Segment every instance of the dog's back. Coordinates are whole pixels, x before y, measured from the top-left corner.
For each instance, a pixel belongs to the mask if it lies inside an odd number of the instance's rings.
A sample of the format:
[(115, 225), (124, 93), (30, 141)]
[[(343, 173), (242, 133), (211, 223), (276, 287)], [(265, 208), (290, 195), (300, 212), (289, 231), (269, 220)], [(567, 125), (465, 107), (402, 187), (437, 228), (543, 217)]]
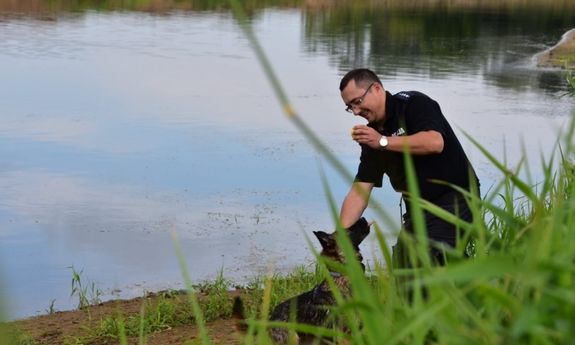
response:
[[(270, 321), (289, 322), (294, 322), (316, 326), (328, 326), (330, 307), (336, 305), (336, 301), (327, 280), (323, 281), (310, 290), (287, 300), (276, 306), (270, 315)], [(342, 263), (346, 261), (337, 243), (335, 232), (330, 234), (320, 231), (314, 232), (322, 247), (320, 255)], [(369, 233), (370, 226), (365, 219), (361, 218), (351, 227), (347, 229), (347, 233), (356, 252), (357, 259), (361, 262), (362, 257), (359, 251), (359, 245)], [(245, 320), (243, 303), (240, 297), (235, 298), (232, 316), (237, 320), (237, 329), (243, 333), (248, 329)], [(344, 296), (349, 296), (351, 292), (350, 282), (346, 276), (337, 272), (329, 272), (335, 284)], [(289, 344), (289, 332), (287, 328), (282, 327), (270, 328), (269, 334), (274, 344)], [(315, 337), (310, 334), (298, 332), (295, 335), (299, 344), (306, 344), (314, 342)]]
[[(336, 305), (336, 300), (326, 279), (309, 291), (301, 294), (279, 304), (273, 311), (270, 316), (270, 321), (278, 321), (287, 322), (294, 321), (301, 324), (305, 324), (317, 326), (328, 326), (330, 307)], [(322, 251), (320, 255), (341, 263), (346, 262), (338, 245), (335, 237), (336, 232), (329, 234), (319, 231), (314, 233), (318, 239), (322, 247)], [(347, 229), (347, 233), (356, 251), (357, 258), (361, 261), (362, 257), (359, 251), (359, 245), (369, 233), (370, 227), (365, 219), (363, 217), (351, 227)], [(344, 296), (349, 296), (351, 292), (350, 282), (346, 276), (336, 272), (329, 272), (335, 284)], [(285, 328), (271, 328), (270, 335), (275, 344), (288, 344), (289, 331)], [(309, 334), (297, 332), (297, 343), (302, 344), (310, 343), (316, 338)]]

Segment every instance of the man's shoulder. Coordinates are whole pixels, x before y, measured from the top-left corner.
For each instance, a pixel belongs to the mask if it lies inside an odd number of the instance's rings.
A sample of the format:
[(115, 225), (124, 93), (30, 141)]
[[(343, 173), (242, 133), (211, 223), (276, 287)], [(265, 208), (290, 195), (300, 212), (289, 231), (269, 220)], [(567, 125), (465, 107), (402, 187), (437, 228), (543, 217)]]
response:
[(406, 102), (410, 102), (416, 100), (429, 99), (429, 97), (423, 93), (418, 91), (401, 91), (393, 95), (394, 98), (400, 101)]

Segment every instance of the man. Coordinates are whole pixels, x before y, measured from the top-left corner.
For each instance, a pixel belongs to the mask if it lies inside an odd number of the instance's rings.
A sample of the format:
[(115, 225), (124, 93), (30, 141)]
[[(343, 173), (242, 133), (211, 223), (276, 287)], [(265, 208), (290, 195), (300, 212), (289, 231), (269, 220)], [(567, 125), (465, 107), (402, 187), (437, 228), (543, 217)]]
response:
[[(380, 80), (375, 73), (367, 69), (357, 69), (349, 72), (342, 79), (340, 85), (341, 96), (346, 106), (346, 110), (367, 120), (367, 125), (355, 125), (352, 130), (352, 138), (361, 145), (361, 155), (358, 170), (352, 187), (345, 198), (341, 207), (340, 218), (344, 227), (349, 227), (359, 219), (368, 205), (368, 200), (373, 187), (381, 187), (383, 175), (388, 175), (393, 188), (402, 194), (404, 201), (408, 198), (403, 152), (406, 144), (412, 157), (421, 197), (467, 221), (472, 221), (472, 215), (463, 196), (445, 183), (436, 183), (441, 180), (469, 191), (475, 185), (479, 189), (479, 182), (458, 139), (442, 113), (438, 103), (422, 93), (413, 91), (400, 93), (393, 95), (385, 90)], [(457, 235), (455, 226), (425, 211), (425, 222), (429, 240), (431, 244), (430, 252), (432, 260), (443, 265), (442, 245), (455, 247)], [(406, 202), (406, 213), (404, 217), (404, 229), (409, 233), (413, 233), (410, 202)], [(474, 181), (470, 183), (470, 175)]]

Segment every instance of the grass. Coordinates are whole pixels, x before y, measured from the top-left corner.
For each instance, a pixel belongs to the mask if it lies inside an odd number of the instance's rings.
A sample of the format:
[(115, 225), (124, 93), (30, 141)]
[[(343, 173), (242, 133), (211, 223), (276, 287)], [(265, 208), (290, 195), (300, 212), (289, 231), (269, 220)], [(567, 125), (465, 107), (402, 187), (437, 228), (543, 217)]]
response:
[(567, 83), (568, 84), (570, 89), (569, 92), (572, 96), (575, 92), (575, 71), (573, 70), (569, 70), (566, 74), (565, 78)]
[[(335, 333), (353, 344), (567, 344), (575, 337), (575, 316), (575, 225), (575, 166), (572, 162), (572, 148), (567, 139), (565, 144), (559, 149), (558, 163), (549, 160), (541, 164), (546, 176), (537, 184), (517, 178), (519, 168), (509, 169), (488, 153), (484, 152), (502, 174), (503, 178), (482, 200), (469, 194), (471, 204), (480, 215), (475, 223), (462, 226), (471, 237), (475, 247), (475, 254), (470, 260), (450, 259), (445, 267), (424, 267), (416, 272), (388, 269), (386, 263), (376, 261), (368, 277), (352, 261), (345, 268), (353, 283), (352, 299), (341, 301), (331, 314), (345, 322), (350, 333)], [(198, 308), (194, 308), (189, 293), (169, 292), (162, 294), (155, 300), (144, 300), (140, 315), (123, 315), (119, 312), (103, 319), (89, 329), (86, 336), (67, 339), (65, 344), (124, 343), (128, 337), (138, 338), (143, 345), (147, 336), (178, 325), (197, 323), (199, 313), (203, 323), (230, 316), (232, 299), (228, 293), (232, 286), (221, 270), (215, 280), (190, 287)], [(282, 300), (309, 289), (325, 276), (323, 263), (314, 268), (300, 267), (287, 276), (272, 274), (252, 279), (242, 294), (247, 307), (251, 328), (245, 344), (266, 344), (265, 328), (270, 326), (266, 321), (270, 309)], [(413, 275), (410, 286), (416, 293), (412, 303), (407, 303), (402, 294), (401, 276)], [(12, 333), (3, 339), (3, 344), (37, 344), (34, 340), (21, 334)], [(377, 226), (374, 234), (380, 241), (382, 257), (389, 251), (383, 234)], [(421, 208), (440, 213), (431, 206), (422, 202)], [(292, 330), (303, 329), (301, 325), (283, 324)], [(573, 124), (563, 137), (572, 138)], [(211, 342), (206, 332), (207, 340), (195, 340), (199, 345)], [(418, 248), (414, 246), (412, 255), (419, 257)], [(424, 285), (428, 298), (421, 298)], [(342, 242), (344, 252), (352, 249)]]
[(17, 330), (12, 329), (7, 325), (0, 323), (0, 344), (17, 345), (37, 345), (38, 343), (28, 335)]
[[(72, 271), (71, 289), (71, 293), (70, 297), (78, 296), (78, 309), (86, 308), (91, 305), (101, 303), (101, 298), (102, 292), (97, 287), (95, 282), (90, 281), (86, 284), (84, 279), (82, 278), (83, 270), (77, 271), (73, 266), (69, 267)], [(54, 303), (54, 299), (49, 306), (49, 311), (52, 312), (54, 311), (53, 305)]]
[(246, 313), (248, 318), (257, 318), (264, 314), (270, 313), (270, 307), (265, 311), (260, 310), (264, 298), (266, 278), (270, 278), (270, 290), (269, 305), (273, 307), (286, 299), (293, 296), (295, 292), (302, 292), (310, 289), (323, 279), (323, 274), (320, 266), (316, 266), (312, 271), (309, 267), (303, 266), (298, 266), (292, 272), (287, 275), (274, 274), (270, 277), (258, 276), (253, 279), (247, 284), (246, 288), (242, 294), (242, 298), (245, 303)]
[[(352, 263), (347, 267), (354, 293), (350, 301), (342, 301), (333, 314), (345, 320), (360, 320), (361, 328), (352, 323), (348, 324), (350, 332), (346, 336), (352, 344), (558, 344), (572, 342), (575, 331), (573, 323), (575, 319), (575, 269), (575, 203), (573, 197), (574, 172), (572, 142), (574, 123), (564, 134), (558, 165), (552, 158), (540, 162), (544, 173), (543, 181), (526, 181), (519, 178), (524, 166), (509, 168), (472, 140), (483, 153), (502, 174), (502, 180), (482, 199), (475, 193), (466, 193), (471, 209), (476, 216), (474, 223), (468, 224), (419, 199), (413, 166), (406, 152), (406, 167), (409, 191), (412, 195), (416, 237), (409, 252), (411, 261), (419, 260), (423, 264), (422, 268), (414, 270), (388, 270), (378, 267), (375, 288)], [(463, 247), (454, 252), (455, 260), (449, 260), (445, 267), (434, 267), (427, 264), (426, 236), (420, 212), (424, 209), (459, 226), (473, 245), (474, 255), (470, 260), (460, 260)], [(295, 112), (252, 30), (239, 2), (231, 0), (237, 19), (251, 45), (286, 115), (326, 160), (347, 179), (349, 175)], [(402, 296), (402, 277), (410, 276), (408, 288), (413, 291), (413, 299), (409, 304)], [(389, 258), (389, 251), (381, 233), (377, 231), (383, 257)], [(381, 224), (386, 224), (389, 217), (380, 209), (376, 209)], [(350, 246), (342, 243), (348, 257), (353, 257)], [(334, 201), (326, 187), (329, 201), (335, 211)], [(265, 328), (265, 319), (257, 324)], [(293, 329), (295, 325), (285, 325)]]
[[(63, 342), (68, 345), (96, 344), (105, 343), (122, 343), (128, 339), (139, 339), (139, 344), (145, 344), (147, 336), (184, 325), (197, 325), (196, 313), (186, 291), (164, 291), (156, 294), (149, 294), (147, 298), (143, 298), (140, 313), (128, 315), (123, 313), (120, 309), (112, 315), (108, 315), (98, 320), (90, 320), (89, 324), (83, 325), (84, 335), (80, 336), (67, 336)], [(208, 282), (203, 282), (193, 287), (194, 293), (204, 322), (230, 318), (232, 311), (233, 297), (230, 291), (234, 289), (232, 282), (224, 277), (223, 270), (220, 270), (216, 279)], [(292, 296), (294, 292), (308, 290), (323, 278), (321, 269), (317, 266), (313, 269), (309, 267), (299, 266), (290, 273), (286, 275), (275, 274), (271, 279), (274, 290), (272, 294), (272, 307), (288, 297)], [(259, 307), (263, 301), (265, 276), (256, 276), (240, 291), (247, 309), (247, 313), (250, 318), (258, 318), (261, 311)], [(28, 345), (42, 344), (27, 335), (13, 331), (2, 333), (7, 335), (0, 344)], [(91, 305), (83, 305), (81, 309), (90, 314)]]
[[(194, 307), (186, 293), (182, 291), (166, 291), (149, 297), (157, 297), (143, 299), (140, 314), (136, 315), (123, 315), (120, 309), (116, 314), (105, 317), (94, 327), (89, 328), (86, 336), (70, 339), (74, 344), (89, 344), (104, 341), (119, 341), (127, 337), (136, 337), (143, 340), (148, 335), (184, 325), (197, 323)], [(215, 281), (200, 284), (194, 288), (194, 294), (201, 294), (202, 298), (197, 298), (199, 307), (203, 316), (202, 320), (207, 322), (222, 318), (230, 318), (233, 300), (229, 293), (231, 286), (231, 282), (224, 278), (222, 270)]]
[[(572, 143), (575, 123), (573, 121), (562, 136), (555, 155), (541, 161), (542, 181), (522, 179), (526, 164), (509, 168), (475, 142), (475, 144), (501, 174), (501, 181), (482, 197), (467, 192), (468, 202), (476, 217), (473, 223), (466, 223), (417, 198), (413, 167), (407, 158), (408, 178), (417, 216), (426, 210), (458, 225), (472, 244), (473, 254), (469, 260), (460, 259), (464, 248), (460, 247), (453, 252), (444, 268), (424, 264), (420, 269), (400, 270), (390, 268), (390, 250), (380, 226), (389, 226), (389, 216), (376, 206), (378, 224), (374, 234), (379, 240), (381, 257), (385, 258), (385, 264), (377, 262), (371, 276), (364, 275), (357, 262), (350, 260), (344, 269), (352, 283), (353, 294), (349, 300), (339, 299), (339, 305), (332, 310), (333, 317), (343, 320), (349, 332), (335, 332), (352, 344), (486, 344), (571, 344), (575, 338), (575, 201), (575, 169)], [(215, 282), (193, 286), (176, 240), (176, 248), (188, 292), (183, 303), (174, 302), (179, 296), (167, 294), (152, 304), (144, 303), (138, 316), (115, 315), (102, 320), (86, 339), (70, 339), (70, 343), (80, 344), (107, 337), (124, 344), (126, 337), (138, 337), (143, 344), (147, 335), (172, 326), (194, 322), (199, 326), (201, 335), (197, 343), (208, 344), (212, 342), (207, 333), (205, 323), (213, 319), (229, 316), (231, 302), (227, 294), (230, 284), (221, 274)], [(266, 344), (267, 315), (272, 307), (280, 301), (309, 288), (325, 277), (322, 261), (320, 267), (311, 273), (302, 269), (287, 277), (272, 274), (255, 279), (245, 291), (250, 328), (245, 344)], [(286, 114), (309, 141), (344, 177), (349, 178), (349, 174), (295, 112), (248, 24), (242, 19), (241, 6), (234, 2), (236, 14)], [(426, 263), (425, 236), (422, 222), (416, 222), (416, 237), (409, 249), (410, 260)], [(34, 344), (24, 336), (18, 335), (14, 338), (0, 335), (16, 344)], [(353, 258), (351, 244), (343, 236), (341, 246), (346, 256)], [(336, 208), (328, 184), (324, 181), (327, 198), (336, 217)], [(290, 323), (282, 325), (293, 331), (306, 327)], [(413, 291), (413, 299), (407, 302), (404, 292), (405, 287)], [(567, 80), (573, 85), (573, 77)]]

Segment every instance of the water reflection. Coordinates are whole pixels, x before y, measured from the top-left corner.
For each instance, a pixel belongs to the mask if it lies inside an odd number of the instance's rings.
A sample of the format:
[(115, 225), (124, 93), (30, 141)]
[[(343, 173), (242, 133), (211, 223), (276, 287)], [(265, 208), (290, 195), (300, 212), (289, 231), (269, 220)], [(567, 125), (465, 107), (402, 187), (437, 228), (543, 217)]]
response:
[[(208, 278), (223, 266), (227, 275), (238, 280), (267, 269), (269, 260), (280, 270), (311, 260), (304, 234), (333, 226), (318, 174), (318, 163), (323, 164), (305, 140), (283, 116), (254, 56), (223, 2), (114, 2), (0, 2), (0, 115), (0, 257), (12, 302), (12, 318), (42, 312), (54, 298), (58, 310), (75, 306), (69, 298), (70, 265), (82, 270), (109, 295), (119, 289), (124, 297), (150, 289), (177, 287), (181, 280), (169, 233), (173, 229), (180, 235), (194, 280)], [(337, 87), (343, 71), (360, 64), (376, 68), (390, 92), (416, 88), (435, 97), (456, 129), (470, 133), (497, 156), (516, 162), (521, 154), (520, 138), (531, 138), (524, 144), (528, 153), (550, 152), (558, 129), (570, 115), (573, 100), (559, 97), (565, 88), (560, 71), (536, 69), (530, 65), (530, 55), (555, 42), (575, 12), (557, 10), (556, 2), (535, 12), (431, 8), (377, 8), (356, 1), (352, 7), (311, 8), (321, 2), (250, 2), (253, 24), (292, 101), (308, 123), (352, 172), (356, 168), (358, 148), (349, 138), (349, 128), (359, 120), (344, 112)], [(498, 179), (498, 174), (467, 140), (463, 140), (485, 187)], [(345, 195), (349, 183), (326, 167), (327, 177), (337, 201)], [(374, 193), (391, 215), (397, 215), (398, 198), (386, 189)], [(266, 8), (270, 3), (283, 8)]]
[(363, 8), (353, 11), (335, 9), (326, 13), (305, 12), (306, 50), (311, 53), (328, 53), (333, 63), (343, 72), (357, 66), (371, 66), (381, 74), (392, 78), (402, 73), (422, 75), (426, 74), (433, 78), (444, 78), (456, 74), (475, 74), (482, 75), (498, 87), (509, 88), (535, 87), (553, 91), (565, 89), (565, 84), (548, 77), (554, 74), (536, 70), (530, 57), (544, 48), (546, 44), (552, 44), (574, 23), (575, 11), (560, 12), (553, 8), (522, 9), (518, 11), (493, 11), (489, 9), (464, 10), (454, 11), (448, 7), (423, 11), (405, 10), (390, 10), (386, 8)]

